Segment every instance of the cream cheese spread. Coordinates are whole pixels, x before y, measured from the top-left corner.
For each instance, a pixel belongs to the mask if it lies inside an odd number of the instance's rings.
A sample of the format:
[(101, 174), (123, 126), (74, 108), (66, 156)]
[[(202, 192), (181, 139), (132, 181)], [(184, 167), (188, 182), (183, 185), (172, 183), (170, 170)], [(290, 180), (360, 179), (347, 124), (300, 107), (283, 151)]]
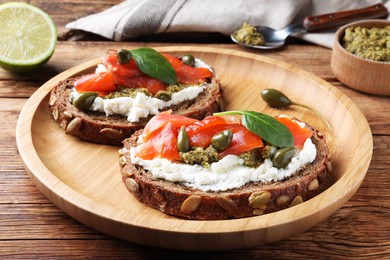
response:
[[(170, 101), (166, 102), (157, 98), (148, 96), (139, 91), (135, 97), (122, 97), (107, 99), (97, 97), (94, 101), (89, 110), (94, 111), (102, 112), (109, 116), (115, 114), (126, 116), (129, 122), (138, 122), (140, 118), (145, 118), (151, 115), (157, 115), (161, 109), (167, 108), (187, 100), (191, 100), (195, 98), (203, 91), (212, 85), (206, 83), (202, 85), (189, 86), (178, 92), (173, 93)], [(76, 98), (80, 95), (74, 88), (70, 95), (70, 99)]]
[(315, 160), (317, 152), (316, 148), (309, 137), (305, 142), (304, 147), (296, 153), (289, 164), (285, 168), (279, 169), (273, 167), (271, 160), (267, 159), (257, 168), (248, 167), (243, 165), (244, 160), (234, 155), (229, 155), (217, 162), (211, 164), (210, 168), (205, 168), (199, 165), (192, 165), (170, 162), (169, 160), (156, 158), (152, 160), (144, 160), (135, 156), (137, 147), (131, 148), (130, 153), (131, 159), (133, 164), (141, 165), (145, 169), (151, 172), (155, 178), (163, 179), (168, 181), (180, 183), (183, 185), (205, 191), (224, 191), (230, 189), (238, 188), (250, 182), (263, 182), (280, 181), (292, 175), (307, 164), (311, 163)]

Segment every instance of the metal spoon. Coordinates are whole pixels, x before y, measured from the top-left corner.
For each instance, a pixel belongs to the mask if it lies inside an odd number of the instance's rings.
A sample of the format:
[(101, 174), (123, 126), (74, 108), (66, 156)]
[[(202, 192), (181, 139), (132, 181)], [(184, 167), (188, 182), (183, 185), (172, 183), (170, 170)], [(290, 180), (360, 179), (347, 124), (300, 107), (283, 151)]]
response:
[(338, 12), (306, 17), (302, 23), (293, 24), (281, 30), (276, 30), (266, 26), (255, 26), (258, 32), (263, 35), (266, 43), (263, 45), (253, 45), (240, 42), (234, 37), (234, 33), (231, 34), (231, 39), (238, 44), (247, 47), (259, 49), (273, 49), (281, 47), (285, 44), (286, 39), (292, 34), (299, 32), (311, 32), (336, 27), (354, 21), (364, 19), (386, 17), (389, 13), (386, 7), (382, 4), (378, 4), (365, 8), (347, 11), (342, 11)]

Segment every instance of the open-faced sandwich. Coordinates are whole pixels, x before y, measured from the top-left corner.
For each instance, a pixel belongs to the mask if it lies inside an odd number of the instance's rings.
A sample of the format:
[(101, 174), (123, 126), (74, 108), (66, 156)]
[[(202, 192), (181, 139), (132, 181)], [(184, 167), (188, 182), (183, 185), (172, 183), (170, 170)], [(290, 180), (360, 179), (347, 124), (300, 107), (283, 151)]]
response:
[(124, 141), (124, 147), (119, 150), (122, 178), (130, 192), (140, 201), (146, 205), (172, 215), (190, 219), (209, 220), (250, 217), (277, 211), (296, 205), (313, 197), (322, 191), (327, 185), (326, 180), (331, 170), (329, 153), (323, 134), (309, 125), (286, 116), (274, 117), (251, 111), (227, 111), (199, 120), (172, 114), (168, 111), (155, 115), (143, 129), (138, 131)]
[(67, 133), (89, 141), (105, 144), (121, 145), (123, 140), (139, 129), (143, 128), (151, 117), (162, 111), (169, 110), (176, 114), (198, 119), (201, 119), (218, 111), (222, 99), (219, 81), (212, 68), (201, 60), (189, 54), (179, 58), (169, 54), (160, 53), (150, 48), (140, 48), (131, 50), (109, 50), (97, 67), (94, 73), (62, 81), (52, 89), (49, 101), (49, 108), (55, 120), (64, 128)]

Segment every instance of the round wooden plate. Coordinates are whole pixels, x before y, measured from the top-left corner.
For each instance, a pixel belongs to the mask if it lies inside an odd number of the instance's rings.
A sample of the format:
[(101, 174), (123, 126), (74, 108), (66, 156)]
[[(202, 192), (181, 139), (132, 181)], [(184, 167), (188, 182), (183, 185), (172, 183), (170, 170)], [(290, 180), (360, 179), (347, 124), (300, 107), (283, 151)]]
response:
[[(217, 250), (250, 247), (279, 240), (301, 232), (323, 220), (341, 207), (353, 194), (358, 188), (363, 180), (371, 160), (373, 144), (370, 128), (364, 116), (354, 103), (345, 95), (327, 82), (297, 67), (259, 55), (215, 48), (186, 46), (155, 48), (160, 51), (180, 55), (188, 53), (200, 58), (214, 67), (223, 87), (226, 110), (255, 110), (271, 115), (285, 114), (296, 117), (320, 129), (327, 135), (333, 167), (333, 180), (331, 186), (324, 192), (310, 200), (288, 209), (265, 215), (241, 219), (217, 221), (196, 221), (177, 218), (145, 206), (132, 197), (121, 180), (118, 161), (117, 147), (89, 143), (65, 134), (63, 129), (53, 120), (48, 108), (48, 96), (51, 89), (59, 81), (94, 69), (99, 59), (92, 60), (63, 72), (46, 83), (36, 91), (26, 103), (19, 117), (16, 134), (18, 148), (27, 172), (43, 194), (62, 210), (84, 224), (102, 232), (118, 238), (141, 244), (165, 248), (185, 250)], [(333, 131), (328, 130), (324, 123), (313, 113), (307, 109), (296, 107), (280, 110), (269, 108), (261, 99), (259, 91), (264, 88), (276, 88), (287, 94), (292, 100), (309, 105), (322, 112), (332, 125)]]

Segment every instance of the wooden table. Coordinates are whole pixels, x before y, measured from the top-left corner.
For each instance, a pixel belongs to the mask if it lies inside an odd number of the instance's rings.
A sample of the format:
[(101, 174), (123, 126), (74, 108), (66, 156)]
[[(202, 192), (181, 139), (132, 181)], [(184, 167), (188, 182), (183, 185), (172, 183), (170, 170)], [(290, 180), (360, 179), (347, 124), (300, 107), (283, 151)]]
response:
[(21, 160), (18, 155), (15, 138), (15, 129), (20, 111), (27, 100), (44, 82), (59, 73), (84, 61), (101, 56), (109, 48), (176, 45), (193, 44), (200, 41), (209, 43), (197, 43), (221, 48), (254, 52), (298, 66), (328, 81), (346, 94), (356, 103), (368, 120), (373, 134), (374, 145), (373, 158), (365, 179), (358, 191), (343, 207), (326, 220), (303, 233), (278, 242), (254, 248), (223, 252), (191, 252), (191, 256), (202, 257), (253, 259), (251, 258), (275, 258), (279, 259), (302, 258), (348, 258), (353, 259), (390, 258), (390, 124), (390, 97), (381, 97), (363, 94), (347, 88), (334, 77), (330, 68), (331, 50), (308, 44), (292, 44), (282, 50), (265, 52), (247, 50), (229, 43), (227, 38), (213, 35), (184, 37), (167, 36), (147, 37), (136, 42), (114, 43), (95, 36), (79, 37), (77, 42), (74, 35), (68, 42), (64, 40), (64, 25), (69, 21), (106, 8), (121, 1), (108, 1), (99, 0), (86, 2), (74, 0), (60, 2), (48, 1), (29, 1), (50, 14), (58, 26), (61, 37), (54, 55), (50, 61), (36, 73), (20, 76), (0, 70), (0, 221), (0, 257), (9, 258), (40, 258), (44, 257), (67, 258), (94, 258), (98, 257), (133, 258), (156, 258), (164, 256), (188, 257), (188, 252), (171, 251), (138, 245), (123, 241), (104, 235), (81, 224), (62, 212), (43, 196), (26, 174)]

